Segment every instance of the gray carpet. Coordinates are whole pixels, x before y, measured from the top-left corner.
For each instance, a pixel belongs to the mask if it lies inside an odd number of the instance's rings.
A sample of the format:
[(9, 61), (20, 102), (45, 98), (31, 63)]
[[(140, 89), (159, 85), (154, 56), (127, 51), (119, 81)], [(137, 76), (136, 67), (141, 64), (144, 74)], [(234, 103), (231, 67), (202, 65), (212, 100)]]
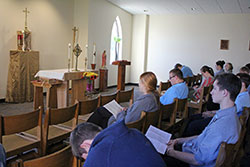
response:
[[(0, 115), (14, 115), (22, 113), (29, 112), (33, 110), (33, 102), (28, 102), (24, 103), (0, 103)], [(138, 86), (126, 86), (125, 90), (128, 90), (134, 87), (135, 88), (134, 95), (135, 98), (139, 96), (140, 92), (139, 91)], [(106, 89), (103, 93), (102, 91), (101, 94), (110, 94), (115, 92), (116, 90), (116, 88), (108, 88), (110, 89)], [(98, 94), (95, 94), (91, 96), (94, 97), (98, 96)], [(45, 101), (45, 98), (44, 96), (44, 100)], [(44, 102), (44, 104), (46, 103)]]

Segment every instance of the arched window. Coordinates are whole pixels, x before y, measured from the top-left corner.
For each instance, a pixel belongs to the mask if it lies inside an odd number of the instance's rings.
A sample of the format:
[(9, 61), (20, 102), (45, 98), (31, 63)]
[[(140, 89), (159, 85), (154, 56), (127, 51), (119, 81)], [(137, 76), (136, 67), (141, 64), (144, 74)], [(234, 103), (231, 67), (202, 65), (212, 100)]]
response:
[(111, 36), (111, 40), (110, 55), (110, 64), (112, 64), (112, 62), (118, 60), (122, 60), (122, 32), (120, 20), (118, 16), (117, 15), (116, 19), (113, 24)]

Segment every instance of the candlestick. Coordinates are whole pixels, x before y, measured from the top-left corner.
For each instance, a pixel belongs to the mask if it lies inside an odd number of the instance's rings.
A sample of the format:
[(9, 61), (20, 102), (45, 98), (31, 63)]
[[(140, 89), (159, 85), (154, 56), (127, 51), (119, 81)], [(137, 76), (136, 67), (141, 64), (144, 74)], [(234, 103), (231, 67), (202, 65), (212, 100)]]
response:
[(92, 64), (95, 64), (96, 54), (96, 46), (94, 42), (93, 49), (93, 57)]
[(86, 43), (86, 48), (85, 61), (85, 72), (87, 69), (87, 64), (88, 50), (88, 45)]
[(68, 47), (68, 71), (70, 71), (70, 65), (71, 51), (71, 44), (69, 42)]

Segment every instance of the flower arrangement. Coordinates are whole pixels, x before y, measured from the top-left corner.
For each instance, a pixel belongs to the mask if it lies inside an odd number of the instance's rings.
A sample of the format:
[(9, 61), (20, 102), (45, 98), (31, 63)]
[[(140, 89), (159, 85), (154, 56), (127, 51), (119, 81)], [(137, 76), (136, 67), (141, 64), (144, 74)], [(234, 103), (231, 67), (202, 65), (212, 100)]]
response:
[(93, 72), (84, 72), (82, 78), (86, 79), (95, 80), (98, 76), (98, 74)]
[(93, 82), (91, 81), (94, 81), (98, 76), (98, 74), (93, 72), (84, 72), (82, 76), (83, 79), (87, 79), (87, 87), (86, 88), (87, 92), (92, 92), (93, 90), (93, 85), (92, 87)]

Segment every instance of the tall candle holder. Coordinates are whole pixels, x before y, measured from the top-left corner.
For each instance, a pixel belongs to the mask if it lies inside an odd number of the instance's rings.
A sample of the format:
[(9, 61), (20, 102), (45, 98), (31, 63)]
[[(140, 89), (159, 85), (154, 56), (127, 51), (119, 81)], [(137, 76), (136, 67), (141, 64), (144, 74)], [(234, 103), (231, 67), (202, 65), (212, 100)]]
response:
[(87, 63), (88, 57), (87, 59), (88, 55), (88, 45), (85, 46), (86, 49), (86, 53), (84, 61), (84, 66), (85, 64), (84, 69), (86, 72), (87, 70)]
[(78, 65), (78, 58), (80, 55), (82, 51), (78, 43), (73, 50), (74, 55), (75, 53), (76, 59), (75, 70), (73, 71), (78, 71), (77, 67)]

